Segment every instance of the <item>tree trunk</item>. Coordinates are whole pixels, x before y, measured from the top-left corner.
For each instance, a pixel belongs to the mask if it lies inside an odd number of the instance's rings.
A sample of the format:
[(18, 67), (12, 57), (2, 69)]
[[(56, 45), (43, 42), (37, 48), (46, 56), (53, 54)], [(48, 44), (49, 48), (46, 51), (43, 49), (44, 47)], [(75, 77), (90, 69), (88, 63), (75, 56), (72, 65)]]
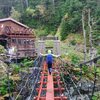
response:
[(53, 8), (53, 14), (55, 14), (55, 0), (52, 0)]
[(86, 60), (86, 56), (87, 52), (86, 47), (86, 33), (85, 26), (84, 15), (84, 11), (82, 11), (82, 24), (83, 30), (84, 42), (84, 63)]
[(30, 7), (29, 6), (28, 0), (25, 0), (26, 8)]
[[(89, 32), (89, 37), (90, 49), (90, 60), (94, 58), (93, 55), (93, 50), (92, 37), (92, 29), (91, 22), (90, 9), (88, 9), (88, 20)], [(92, 61), (90, 64), (91, 65), (93, 65)]]

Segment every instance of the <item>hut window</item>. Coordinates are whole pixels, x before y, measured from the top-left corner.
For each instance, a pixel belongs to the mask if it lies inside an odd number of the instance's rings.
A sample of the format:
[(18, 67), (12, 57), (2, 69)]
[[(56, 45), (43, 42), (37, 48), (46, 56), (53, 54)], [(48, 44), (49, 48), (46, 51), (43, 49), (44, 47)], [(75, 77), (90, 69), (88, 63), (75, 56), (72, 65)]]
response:
[(22, 42), (21, 44), (21, 39), (18, 39), (18, 44), (20, 44), (21, 46)]
[(16, 43), (16, 39), (12, 39), (12, 43)]
[(26, 40), (24, 40), (24, 45), (26, 45)]
[(24, 45), (24, 40), (22, 38), (21, 41), (22, 45)]
[(30, 41), (28, 39), (27, 44), (28, 45), (30, 45)]
[(30, 43), (30, 41), (28, 40), (24, 40), (24, 44), (27, 45), (31, 44)]
[(34, 44), (34, 40), (31, 40), (30, 43), (32, 46)]

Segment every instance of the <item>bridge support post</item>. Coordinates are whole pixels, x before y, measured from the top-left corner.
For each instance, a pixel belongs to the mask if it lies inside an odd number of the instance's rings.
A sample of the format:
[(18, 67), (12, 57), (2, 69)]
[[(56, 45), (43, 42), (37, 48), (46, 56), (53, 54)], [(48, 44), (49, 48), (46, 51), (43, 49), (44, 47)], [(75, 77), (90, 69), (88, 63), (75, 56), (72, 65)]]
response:
[(37, 48), (37, 54), (40, 55), (40, 53), (43, 53), (44, 55), (45, 51), (45, 41), (41, 40), (39, 40), (37, 44), (38, 45)]
[(61, 55), (60, 44), (60, 40), (54, 40), (54, 49), (53, 47), (54, 51), (54, 54), (57, 55)]

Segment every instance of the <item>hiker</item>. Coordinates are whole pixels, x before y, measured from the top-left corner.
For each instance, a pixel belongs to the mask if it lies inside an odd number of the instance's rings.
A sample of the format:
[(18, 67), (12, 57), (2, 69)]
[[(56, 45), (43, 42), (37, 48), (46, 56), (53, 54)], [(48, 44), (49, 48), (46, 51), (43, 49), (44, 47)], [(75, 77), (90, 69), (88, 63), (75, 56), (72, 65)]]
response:
[(51, 50), (48, 50), (48, 54), (41, 54), (40, 52), (41, 55), (46, 56), (46, 61), (48, 68), (49, 73), (51, 76), (52, 69), (53, 57), (59, 57), (59, 55), (55, 55), (51, 53)]

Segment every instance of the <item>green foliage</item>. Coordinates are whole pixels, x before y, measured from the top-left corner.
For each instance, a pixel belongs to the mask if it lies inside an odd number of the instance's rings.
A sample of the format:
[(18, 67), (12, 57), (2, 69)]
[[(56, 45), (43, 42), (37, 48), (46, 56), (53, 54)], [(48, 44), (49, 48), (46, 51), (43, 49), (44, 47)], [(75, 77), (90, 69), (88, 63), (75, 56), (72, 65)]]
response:
[(72, 45), (76, 45), (76, 41), (75, 40), (71, 40), (73, 41), (70, 41), (71, 46)]
[(68, 30), (70, 30), (70, 25), (69, 24), (64, 22), (62, 25), (61, 34), (61, 40), (65, 40), (67, 35), (68, 35)]
[(12, 5), (18, 12), (22, 12), (20, 13), (24, 12), (24, 8), (26, 7), (26, 1), (28, 0), (25, 0), (23, 3), (23, 0), (0, 0), (0, 4), (3, 6), (0, 7), (0, 11), (2, 11), (3, 15), (4, 16), (0, 16), (2, 18), (9, 17), (11, 13), (11, 11)]
[(6, 51), (3, 46), (0, 45), (0, 54), (3, 53), (7, 52)]
[(46, 44), (45, 42), (46, 47), (53, 47), (53, 41), (51, 40), (46, 40)]
[(99, 100), (100, 98), (100, 92), (99, 92), (95, 93), (95, 94), (92, 98), (92, 100)]
[(37, 29), (36, 32), (37, 36), (47, 36), (48, 34), (47, 29), (41, 28), (43, 29)]
[(30, 8), (29, 6), (26, 10), (26, 15), (27, 17), (31, 17), (34, 16), (35, 10)]
[(33, 60), (27, 59), (28, 58), (24, 59), (21, 63), (24, 67), (32, 67), (33, 65)]
[(3, 18), (4, 16), (3, 12), (0, 10), (0, 18)]
[(98, 54), (100, 54), (100, 47), (97, 47)]
[(84, 73), (88, 73), (89, 71), (88, 70), (88, 66), (82, 66), (82, 70)]
[(4, 85), (3, 87), (0, 87), (0, 94), (3, 95), (7, 94), (7, 89)]
[(92, 100), (98, 100), (97, 97), (98, 96), (94, 96), (93, 95)]
[(12, 8), (10, 17), (18, 21), (20, 20), (21, 15), (18, 11), (17, 12), (13, 6)]
[[(95, 30), (93, 31), (93, 39), (95, 40), (93, 42), (94, 42), (94, 44), (97, 48), (98, 49), (98, 53), (100, 54), (99, 52), (100, 50), (99, 50), (100, 49), (99, 46), (98, 46), (100, 42), (100, 19), (97, 20), (93, 28)], [(100, 16), (100, 11), (98, 12), (97, 17)], [(98, 47), (97, 46), (98, 46)]]
[[(99, 1), (95, 0), (55, 0), (57, 1), (49, 0), (25, 0), (23, 3), (23, 0), (1, 0), (0, 4), (3, 5), (4, 3), (4, 8), (3, 6), (0, 13), (1, 17), (4, 15), (8, 16), (11, 13), (9, 12), (13, 12), (11, 14), (12, 17), (19, 20), (19, 17), (22, 23), (23, 23), (27, 25), (32, 28), (35, 28), (36, 32), (36, 35), (41, 36), (45, 35), (45, 36), (49, 34), (53, 34), (54, 35), (58, 29), (60, 29), (58, 33), (60, 34), (60, 36), (61, 40), (65, 40), (69, 33), (78, 33), (82, 32), (82, 24), (81, 19), (82, 15), (82, 11), (85, 7), (86, 11), (89, 7), (91, 10), (91, 18), (93, 18), (93, 21), (96, 23), (95, 26), (93, 26), (94, 29), (100, 33), (99, 29), (100, 15), (100, 5)], [(14, 8), (16, 8), (11, 10), (12, 5)], [(10, 6), (9, 7), (9, 9), (8, 9), (6, 5)], [(21, 15), (21, 19), (20, 17), (20, 13)], [(86, 20), (87, 22), (87, 17)], [(98, 37), (97, 35), (96, 38)]]
[(12, 69), (13, 67), (13, 72), (14, 74), (18, 74), (21, 69), (19, 65), (13, 64), (11, 64)]
[(71, 58), (72, 64), (78, 64), (80, 60), (79, 56), (75, 55), (72, 55), (72, 60)]
[[(8, 79), (6, 78), (1, 81), (0, 94), (3, 95), (7, 94), (8, 92)], [(14, 87), (13, 80), (9, 80), (10, 85), (9, 83), (10, 87), (10, 91), (13, 91)]]

